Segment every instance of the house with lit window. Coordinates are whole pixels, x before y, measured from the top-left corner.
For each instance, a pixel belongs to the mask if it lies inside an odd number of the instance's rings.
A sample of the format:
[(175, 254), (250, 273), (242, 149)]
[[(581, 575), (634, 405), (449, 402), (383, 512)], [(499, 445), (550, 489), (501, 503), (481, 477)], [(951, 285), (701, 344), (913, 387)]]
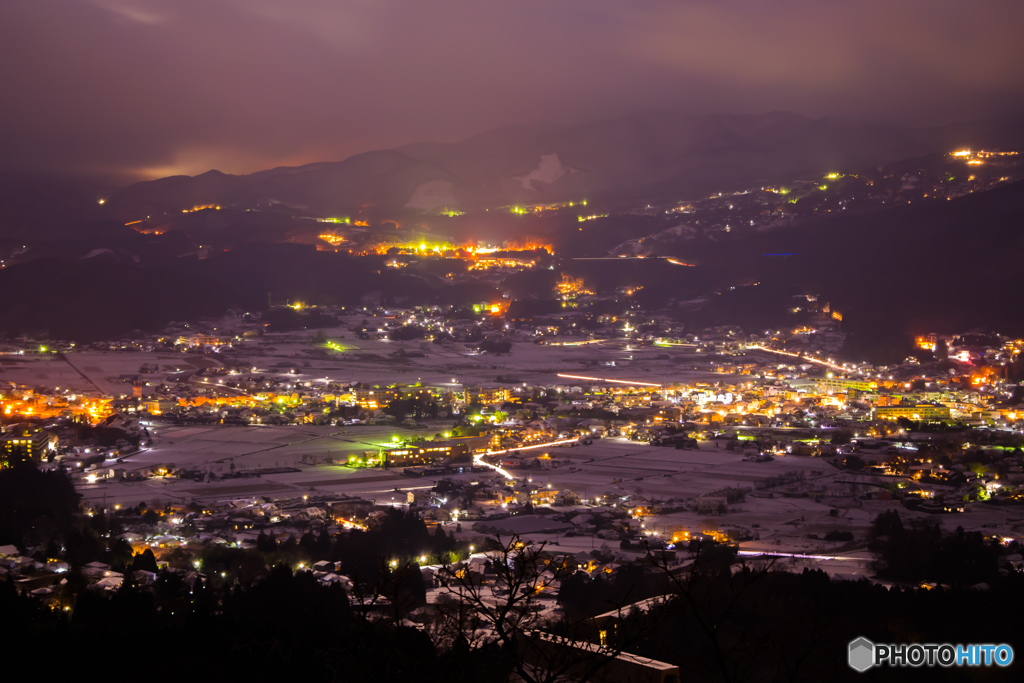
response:
[(31, 423), (21, 423), (9, 428), (0, 438), (0, 467), (9, 467), (16, 463), (30, 460), (41, 461), (48, 458), (51, 452), (55, 451), (57, 443), (57, 436)]

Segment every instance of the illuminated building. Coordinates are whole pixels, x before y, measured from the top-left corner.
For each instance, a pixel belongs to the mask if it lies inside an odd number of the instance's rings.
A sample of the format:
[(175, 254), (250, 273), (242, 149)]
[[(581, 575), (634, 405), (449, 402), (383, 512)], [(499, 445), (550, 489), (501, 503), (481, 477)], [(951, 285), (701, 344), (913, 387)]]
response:
[(558, 497), (559, 491), (548, 488), (542, 489), (536, 489), (524, 488), (516, 491), (513, 501), (523, 504), (529, 502), (533, 505), (553, 505)]
[(178, 402), (176, 399), (164, 398), (163, 399), (151, 398), (143, 402), (142, 407), (151, 414), (156, 415), (174, 411), (178, 406)]
[(877, 382), (862, 380), (832, 377), (814, 378), (812, 380), (817, 386), (819, 392), (838, 392), (853, 389), (859, 391), (870, 391), (878, 387)]
[(359, 407), (366, 409), (376, 409), (385, 406), (393, 400), (399, 397), (398, 392), (392, 389), (382, 389), (374, 387), (375, 388), (358, 388), (353, 391), (355, 402)]
[(498, 387), (499, 388), (480, 388), (471, 392), (471, 400), (485, 405), (490, 404), (496, 404), (508, 402), (511, 398), (511, 393), (510, 389)]
[(430, 465), (441, 459), (447, 459), (452, 461), (469, 459), (469, 451), (466, 443), (436, 442), (427, 442), (421, 445), (405, 446), (381, 449), (380, 458), (385, 467), (397, 467), (417, 465)]
[(506, 300), (503, 300), (496, 303), (490, 304), (487, 308), (488, 312), (493, 315), (502, 315), (507, 312), (510, 305), (510, 302)]
[(574, 298), (583, 295), (591, 295), (594, 293), (587, 290), (583, 278), (575, 278), (570, 275), (563, 273), (560, 281), (556, 283), (555, 287), (557, 292), (563, 300)]
[(224, 343), (220, 338), (212, 335), (200, 334), (196, 334), (188, 337), (182, 336), (177, 341), (178, 344), (183, 344), (189, 346), (217, 346)]
[(896, 420), (902, 417), (912, 420), (936, 421), (950, 419), (950, 409), (945, 405), (922, 404), (906, 405), (879, 407), (874, 408), (874, 414), (876, 418), (892, 420)]
[(45, 431), (41, 428), (28, 423), (21, 423), (13, 427), (10, 432), (4, 434), (0, 439), (2, 447), (2, 461), (0, 467), (4, 468), (12, 466), (14, 463), (31, 460), (43, 460), (56, 446), (56, 436)]
[(682, 543), (688, 543), (690, 540), (690, 534), (688, 530), (678, 530), (672, 532), (671, 541), (673, 544)]

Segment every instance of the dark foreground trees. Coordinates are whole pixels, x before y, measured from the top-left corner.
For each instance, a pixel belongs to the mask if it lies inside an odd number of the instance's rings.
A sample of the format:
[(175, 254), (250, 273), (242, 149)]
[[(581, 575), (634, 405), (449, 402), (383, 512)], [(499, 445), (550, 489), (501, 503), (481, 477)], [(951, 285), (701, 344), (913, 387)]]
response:
[(1005, 550), (998, 539), (987, 539), (979, 532), (966, 532), (960, 526), (951, 534), (944, 534), (936, 523), (904, 524), (898, 512), (893, 510), (883, 513), (876, 518), (870, 533), (871, 542), (870, 547), (877, 555), (876, 568), (880, 576), (907, 583), (933, 582), (957, 586), (970, 586), (995, 582), (999, 575), (998, 558)]
[[(206, 680), (266, 680), (299, 678), (322, 681), (502, 681), (536, 656), (521, 635), (542, 628), (574, 641), (606, 642), (607, 651), (544, 661), (548, 667), (573, 672), (577, 680), (600, 680), (601, 663), (624, 650), (680, 666), (686, 680), (726, 681), (921, 680), (963, 680), (963, 669), (900, 670), (897, 677), (877, 671), (862, 677), (845, 666), (845, 645), (861, 635), (877, 643), (902, 642), (1006, 643), (1024, 652), (1024, 627), (1012, 616), (1024, 603), (1024, 580), (1016, 573), (998, 576), (989, 588), (888, 589), (868, 582), (834, 581), (820, 571), (788, 572), (778, 565), (731, 566), (705, 547), (679, 567), (668, 568), (671, 582), (664, 599), (595, 619), (594, 613), (545, 624), (533, 607), (547, 600), (542, 585), (554, 580), (558, 570), (535, 571), (533, 551), (515, 547), (498, 551), (500, 560), (483, 578), (452, 567), (451, 593), (463, 593), (465, 601), (443, 600), (446, 621), (435, 631), (403, 626), (387, 608), (363, 610), (339, 584), (324, 587), (309, 573), (278, 566), (251, 583), (221, 580), (218, 574), (190, 585), (165, 572), (151, 588), (135, 586), (129, 577), (113, 595), (88, 589), (73, 571), (54, 610), (35, 597), (17, 594), (13, 582), (0, 581), (0, 640), (21, 661), (46, 662), (47, 677), (105, 678), (113, 665), (124, 671), (144, 672), (148, 681), (180, 680), (185, 669)], [(526, 680), (556, 680), (525, 666)], [(114, 644), (117, 657), (100, 657)], [(1004, 675), (1018, 676), (1019, 663)], [(480, 593), (481, 579), (491, 590)]]
[[(497, 551), (504, 560), (481, 582), (492, 590), (480, 592), (481, 579), (452, 568), (452, 597), (461, 591), (465, 601), (443, 600), (445, 621), (435, 630), (400, 625), (384, 610), (364, 612), (338, 583), (325, 588), (309, 573), (278, 566), (250, 586), (220, 581), (214, 576), (190, 586), (166, 575), (148, 590), (129, 581), (111, 596), (77, 585), (77, 596), (68, 596), (69, 611), (49, 609), (38, 599), (16, 593), (13, 583), (0, 582), (0, 635), (8, 651), (24, 661), (46, 662), (47, 677), (104, 678), (115, 664), (119, 670), (142, 672), (151, 681), (181, 680), (183, 668), (206, 680), (266, 680), (299, 678), (322, 681), (505, 681), (514, 670), (522, 680), (555, 681), (559, 671), (572, 673), (571, 681), (601, 681), (602, 664), (623, 650), (679, 666), (687, 681), (966, 680), (964, 670), (928, 668), (858, 674), (845, 666), (846, 645), (861, 635), (877, 643), (902, 642), (1006, 643), (1024, 652), (1024, 627), (1011, 616), (1024, 602), (1024, 582), (1018, 574), (999, 577), (988, 590), (888, 588), (867, 582), (834, 581), (821, 571), (788, 572), (775, 565), (731, 567), (702, 550), (672, 574), (667, 597), (595, 619), (593, 615), (544, 624), (533, 609), (556, 572), (535, 572), (528, 561), (534, 551), (515, 548)], [(576, 642), (607, 643), (602, 653), (564, 652), (542, 660), (542, 670), (529, 666), (539, 659), (526, 635), (540, 628)], [(117, 657), (98, 657), (115, 642)], [(1019, 664), (1004, 673), (1009, 681), (1019, 674)]]
[[(51, 597), (32, 597), (12, 580), (0, 580), (0, 639), (11, 663), (36, 662), (47, 679), (107, 680), (128, 674), (156, 682), (191, 677), (208, 680), (418, 681), (547, 681), (606, 681), (607, 663), (625, 651), (679, 666), (686, 681), (966, 680), (978, 670), (931, 668), (854, 672), (845, 665), (846, 645), (860, 635), (878, 643), (1005, 643), (1024, 653), (1024, 626), (1016, 616), (1024, 602), (1024, 579), (1019, 572), (999, 570), (997, 548), (983, 538), (960, 532), (942, 536), (932, 527), (906, 525), (894, 512), (879, 517), (871, 536), (894, 582), (946, 576), (934, 590), (833, 580), (821, 571), (790, 572), (785, 560), (739, 560), (732, 547), (695, 542), (672, 563), (659, 551), (606, 577), (581, 572), (563, 554), (514, 538), (490, 546), (485, 562), (467, 562), (454, 539), (442, 533), (429, 534), (420, 520), (395, 509), (366, 531), (335, 538), (312, 535), (278, 545), (264, 537), (261, 549), (211, 548), (196, 556), (171, 556), (173, 571), (160, 571), (151, 586), (135, 585), (132, 570), (154, 571), (155, 557), (114, 544), (105, 551), (126, 570), (123, 586), (112, 593), (88, 586), (79, 568), (91, 555), (67, 542), (65, 557), (73, 569), (56, 577)], [(8, 529), (35, 538), (40, 529), (83, 545), (108, 522), (88, 517), (97, 526), (84, 528), (63, 480), (26, 477), (29, 484), (49, 487), (34, 507), (24, 507), (14, 489), (0, 507)], [(324, 585), (309, 571), (293, 571), (309, 557), (331, 557), (355, 583), (350, 591), (340, 581)], [(434, 575), (442, 584), (425, 606), (425, 585), (417, 561), (425, 552), (444, 565)], [(544, 647), (536, 635), (540, 630), (575, 643), (603, 644), (600, 650)], [(1019, 662), (990, 680), (1021, 678)], [(980, 575), (988, 587), (974, 587)]]
[[(1018, 575), (1006, 576), (986, 591), (967, 588), (942, 589), (888, 588), (865, 581), (835, 581), (819, 570), (794, 573), (748, 567), (733, 574), (705, 574), (680, 585), (671, 600), (658, 608), (623, 620), (618, 630), (628, 639), (636, 628), (647, 628), (649, 635), (638, 639), (630, 650), (656, 659), (679, 664), (693, 680), (725, 681), (828, 681), (893, 680), (948, 681), (970, 680), (978, 671), (936, 668), (874, 670), (860, 675), (846, 665), (846, 645), (861, 635), (876, 643), (1009, 643), (1018, 652), (1024, 645), (1024, 630), (1018, 621), (1001, 617), (1024, 604), (1024, 583)], [(1019, 662), (1009, 671), (989, 672), (992, 680), (1012, 680), (1021, 676)]]
[(20, 463), (14, 467), (0, 469), (0, 544), (31, 545), (67, 535), (75, 527), (75, 515), (80, 497), (70, 479), (61, 471), (40, 471), (31, 463)]
[(107, 680), (113, 669), (155, 681), (179, 681), (188, 676), (199, 680), (254, 681), (284, 680), (418, 682), (447, 681), (501, 681), (500, 655), (487, 648), (472, 650), (461, 646), (439, 653), (428, 636), (413, 628), (397, 626), (387, 620), (365, 619), (355, 614), (341, 585), (321, 586), (308, 571), (295, 573), (281, 565), (252, 587), (231, 587), (201, 582), (193, 586), (155, 586), (153, 590), (142, 589), (128, 580), (111, 596), (83, 589), (67, 610), (47, 608), (39, 599), (17, 594), (12, 583), (0, 582), (0, 612), (5, 615), (0, 631), (7, 653), (16, 653), (18, 662), (45, 662), (47, 679)]

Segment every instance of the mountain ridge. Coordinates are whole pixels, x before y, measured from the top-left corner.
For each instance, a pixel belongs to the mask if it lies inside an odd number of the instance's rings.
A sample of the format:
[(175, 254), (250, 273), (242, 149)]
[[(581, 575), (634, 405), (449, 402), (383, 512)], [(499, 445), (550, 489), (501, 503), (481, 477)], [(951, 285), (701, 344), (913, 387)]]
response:
[[(659, 188), (683, 194), (696, 194), (729, 185), (795, 174), (861, 167), (910, 158), (974, 140), (1006, 139), (1006, 144), (1024, 141), (1024, 134), (1007, 122), (994, 134), (986, 124), (967, 123), (935, 128), (916, 128), (837, 118), (812, 118), (782, 110), (759, 115), (718, 115), (696, 116), (654, 112), (579, 124), (510, 125), (450, 143), (422, 142), (357, 154), (342, 160), (280, 167), (237, 176), (211, 171), (195, 176), (175, 176), (134, 184), (111, 196), (110, 207), (127, 217), (214, 204), (250, 208), (279, 203), (328, 217), (371, 206), (393, 212), (435, 211), (443, 207), (470, 210), (520, 203), (578, 200), (597, 193), (632, 197), (645, 188)], [(538, 173), (545, 157), (567, 170), (550, 181), (523, 182), (523, 177)]]

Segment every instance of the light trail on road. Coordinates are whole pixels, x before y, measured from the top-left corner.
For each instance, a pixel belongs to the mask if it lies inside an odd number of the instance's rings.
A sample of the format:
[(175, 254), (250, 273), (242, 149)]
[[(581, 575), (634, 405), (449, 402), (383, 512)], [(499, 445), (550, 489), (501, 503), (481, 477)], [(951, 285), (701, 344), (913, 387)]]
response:
[(571, 443), (578, 442), (578, 438), (572, 438), (563, 440), (548, 442), (498, 451), (492, 451), (484, 454), (474, 455), (474, 464), (476, 464), (487, 467), (498, 472), (507, 478), (512, 480), (517, 479), (512, 474), (500, 467), (484, 462), (481, 458), (485, 455), (501, 455), (509, 452), (526, 450), (551, 446), (556, 446)]
[(611, 340), (599, 339), (594, 340), (590, 340), (571, 342), (547, 342), (541, 345), (548, 346), (574, 346), (594, 344), (600, 343)]
[(245, 391), (234, 387), (226, 386), (220, 383), (215, 383), (204, 380), (193, 379), (191, 381), (195, 383), (208, 385), (208, 386), (229, 391), (234, 391), (241, 395), (258, 401), (261, 400), (257, 396), (246, 393)]
[(764, 551), (745, 551), (739, 550), (736, 555), (748, 557), (784, 557), (804, 559), (823, 560), (849, 560), (855, 558), (845, 558), (837, 556), (811, 555), (795, 553), (776, 552)]
[(849, 371), (849, 368), (845, 368), (826, 361), (806, 356), (801, 356), (800, 354), (773, 349), (760, 345), (750, 345), (747, 349), (754, 349), (801, 359), (810, 362), (819, 364), (840, 371)]
[(558, 377), (570, 379), (576, 379), (602, 382), (617, 383), (631, 385), (657, 387), (662, 387), (663, 385), (654, 383), (650, 383), (602, 378), (585, 376), (579, 376), (567, 374), (557, 374)]
[(619, 261), (634, 261), (650, 259), (659, 259), (664, 260), (674, 265), (692, 267), (696, 267), (696, 264), (683, 262), (673, 257), (665, 256), (654, 256), (650, 257), (644, 256), (619, 256), (617, 257), (578, 257), (571, 259), (575, 261), (591, 261), (596, 260)]

